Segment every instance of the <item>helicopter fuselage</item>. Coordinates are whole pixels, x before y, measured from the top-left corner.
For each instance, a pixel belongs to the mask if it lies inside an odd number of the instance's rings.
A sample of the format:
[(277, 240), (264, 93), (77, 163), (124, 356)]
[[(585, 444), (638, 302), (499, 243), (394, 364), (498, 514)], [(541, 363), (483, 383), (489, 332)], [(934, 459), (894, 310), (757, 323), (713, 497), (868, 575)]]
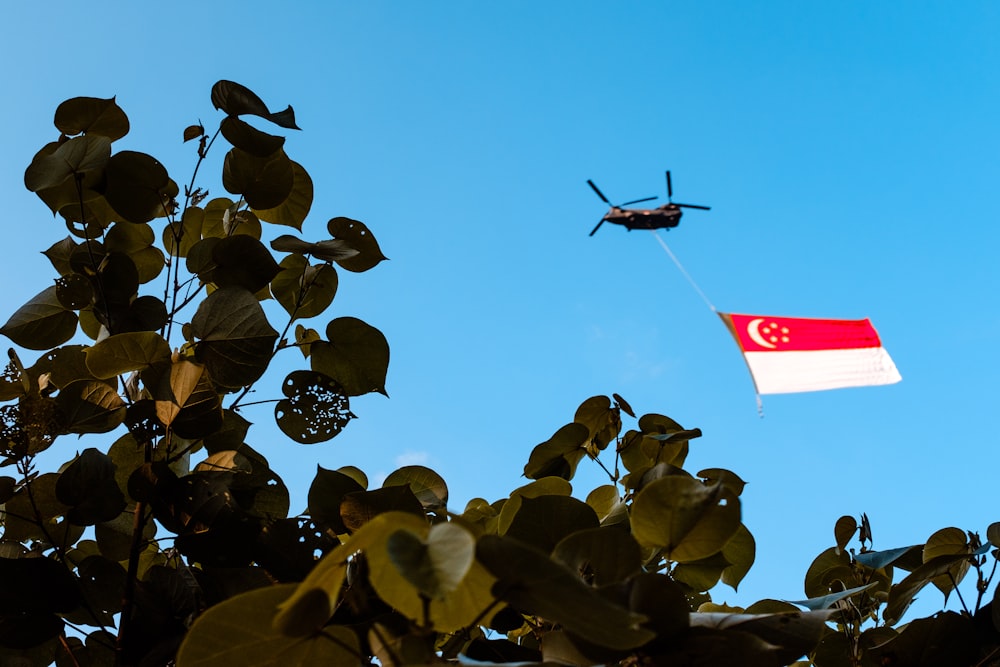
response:
[(678, 226), (683, 212), (677, 205), (669, 203), (653, 209), (627, 209), (613, 206), (604, 217), (604, 221), (625, 226), (629, 230), (638, 229), (649, 230), (665, 228), (673, 228)]

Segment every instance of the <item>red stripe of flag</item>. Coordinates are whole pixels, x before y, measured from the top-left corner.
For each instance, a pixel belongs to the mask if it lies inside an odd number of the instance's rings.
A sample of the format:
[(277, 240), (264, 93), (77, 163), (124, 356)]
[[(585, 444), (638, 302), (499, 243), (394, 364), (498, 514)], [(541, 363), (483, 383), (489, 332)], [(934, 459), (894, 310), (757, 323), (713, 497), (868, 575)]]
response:
[(882, 347), (879, 337), (869, 319), (849, 320), (798, 318), (734, 314), (726, 314), (732, 325), (732, 330), (744, 352), (837, 350)]

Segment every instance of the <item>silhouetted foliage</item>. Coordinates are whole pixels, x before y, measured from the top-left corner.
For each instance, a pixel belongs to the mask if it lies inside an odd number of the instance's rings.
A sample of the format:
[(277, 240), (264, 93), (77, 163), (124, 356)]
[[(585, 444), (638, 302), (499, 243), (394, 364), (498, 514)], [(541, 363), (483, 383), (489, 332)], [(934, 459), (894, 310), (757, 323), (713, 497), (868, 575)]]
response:
[[(661, 414), (637, 415), (618, 394), (584, 400), (571, 421), (533, 449), (523, 471), (529, 482), (500, 500), (473, 499), (459, 512), (450, 506), (446, 480), (422, 465), (399, 468), (376, 489), (358, 468), (318, 469), (308, 491), (308, 513), (289, 517), (289, 490), (247, 439), (250, 424), (239, 414), (251, 389), (269, 392), (279, 429), (298, 444), (329, 441), (350, 424), (352, 397), (385, 390), (390, 348), (379, 330), (353, 316), (331, 319), (321, 333), (299, 321), (323, 315), (338, 293), (338, 271), (367, 272), (385, 258), (372, 232), (360, 221), (334, 216), (319, 240), (284, 234), (261, 241), (273, 224), (301, 231), (314, 198), (311, 178), (284, 150), (285, 138), (260, 130), (242, 117), (297, 131), (293, 109), (272, 112), (256, 94), (236, 82), (219, 81), (210, 98), (224, 116), (211, 137), (199, 122), (178, 133), (197, 155), (189, 183), (180, 188), (152, 155), (112, 149), (131, 124), (114, 99), (73, 98), (56, 109), (57, 138), (34, 155), (24, 181), (65, 225), (70, 235), (44, 251), (57, 276), (0, 328), (17, 345), (0, 380), (1, 462), (13, 475), (0, 478), (0, 664), (56, 665), (414, 665), (468, 660), (579, 665), (788, 665), (806, 656), (816, 665), (985, 665), (997, 660), (1000, 614), (988, 592), (1000, 545), (1000, 523), (989, 528), (985, 545), (976, 534), (946, 527), (922, 545), (874, 552), (868, 519), (841, 518), (834, 527), (835, 544), (808, 568), (802, 602), (762, 601), (743, 609), (713, 603), (710, 592), (720, 583), (736, 589), (754, 563), (755, 541), (741, 518), (741, 477), (720, 467), (691, 473), (684, 469), (691, 441), (702, 435)], [(897, 625), (918, 591), (931, 584), (948, 596), (973, 569), (977, 573), (975, 607)], [(219, 180), (232, 197), (212, 198), (195, 181), (220, 134), (230, 144)], [(41, 470), (38, 456), (67, 434), (86, 435), (89, 444), (53, 473)], [(303, 354), (309, 368), (290, 372), (279, 387), (257, 388), (278, 353)], [(575, 497), (570, 482), (583, 460), (603, 468), (608, 483)], [(272, 298), (284, 310), (282, 332), (273, 327), (260, 301)], [(29, 366), (24, 349), (40, 353)], [(894, 584), (895, 570), (910, 572)], [(858, 535), (859, 551), (846, 547)]]

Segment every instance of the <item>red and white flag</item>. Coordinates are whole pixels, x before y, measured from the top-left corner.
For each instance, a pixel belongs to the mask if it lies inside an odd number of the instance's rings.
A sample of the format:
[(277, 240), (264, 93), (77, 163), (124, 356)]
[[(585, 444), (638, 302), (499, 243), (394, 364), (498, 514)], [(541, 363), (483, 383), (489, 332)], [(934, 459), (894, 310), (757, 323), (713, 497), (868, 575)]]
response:
[(841, 320), (782, 317), (720, 313), (721, 317), (737, 341), (752, 375), (758, 394), (772, 394), (815, 391), (847, 387), (893, 384), (902, 378), (869, 320)]

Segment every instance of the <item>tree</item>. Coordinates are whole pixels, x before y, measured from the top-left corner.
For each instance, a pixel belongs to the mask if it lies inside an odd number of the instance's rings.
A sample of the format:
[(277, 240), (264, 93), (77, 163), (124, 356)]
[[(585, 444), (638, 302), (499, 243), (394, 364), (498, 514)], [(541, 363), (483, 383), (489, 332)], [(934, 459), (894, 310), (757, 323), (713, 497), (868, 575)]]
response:
[[(999, 612), (984, 598), (992, 577), (983, 575), (990, 551), (975, 534), (946, 528), (918, 547), (873, 552), (867, 517), (837, 521), (834, 547), (820, 554), (806, 575), (806, 601), (763, 600), (744, 609), (713, 603), (710, 592), (720, 583), (736, 589), (754, 562), (755, 542), (741, 518), (742, 479), (728, 469), (684, 470), (689, 445), (702, 434), (654, 412), (639, 417), (619, 395), (589, 397), (568, 423), (533, 450), (523, 472), (530, 481), (499, 500), (474, 499), (459, 513), (448, 507), (448, 486), (436, 472), (421, 466), (400, 467), (375, 490), (358, 468), (318, 469), (309, 489), (307, 514), (289, 517), (289, 491), (247, 441), (249, 426), (239, 409), (278, 354), (300, 351), (310, 367), (287, 374), (273, 400), (278, 428), (299, 444), (329, 441), (349, 424), (351, 397), (384, 390), (390, 350), (381, 332), (355, 317), (333, 318), (321, 334), (300, 322), (324, 314), (338, 291), (338, 270), (366, 272), (385, 258), (371, 231), (359, 221), (337, 216), (327, 223), (328, 237), (314, 242), (284, 233), (263, 244), (264, 223), (301, 230), (313, 201), (311, 178), (283, 150), (284, 140), (246, 122), (247, 115), (288, 130), (297, 130), (292, 107), (273, 113), (252, 90), (223, 80), (212, 88), (212, 103), (225, 115), (211, 137), (200, 124), (185, 128), (182, 139), (197, 142), (194, 171), (183, 191), (150, 154), (111, 150), (130, 125), (115, 99), (73, 98), (54, 114), (60, 138), (40, 149), (25, 172), (25, 183), (66, 225), (70, 235), (45, 251), (58, 277), (0, 328), (20, 348), (41, 353), (29, 366), (13, 348), (0, 385), (3, 464), (17, 476), (0, 477), (0, 663), (24, 665), (299, 665), (402, 665), (471, 660), (564, 664), (787, 665), (806, 655), (819, 667), (879, 664), (969, 664), (997, 653)], [(976, 611), (945, 613), (894, 629), (913, 596), (930, 582), (946, 593), (955, 591), (970, 566), (978, 572)], [(234, 198), (210, 199), (196, 177), (220, 134), (231, 146), (222, 164), (221, 184)], [(570, 483), (584, 460), (603, 468), (609, 482), (577, 498)], [(40, 469), (71, 433), (93, 442), (52, 473)], [(271, 297), (285, 314), (282, 333), (272, 327), (262, 302)], [(1000, 545), (1000, 523), (988, 530), (988, 544)], [(913, 571), (894, 585), (892, 567)], [(845, 549), (857, 533), (860, 553)]]

